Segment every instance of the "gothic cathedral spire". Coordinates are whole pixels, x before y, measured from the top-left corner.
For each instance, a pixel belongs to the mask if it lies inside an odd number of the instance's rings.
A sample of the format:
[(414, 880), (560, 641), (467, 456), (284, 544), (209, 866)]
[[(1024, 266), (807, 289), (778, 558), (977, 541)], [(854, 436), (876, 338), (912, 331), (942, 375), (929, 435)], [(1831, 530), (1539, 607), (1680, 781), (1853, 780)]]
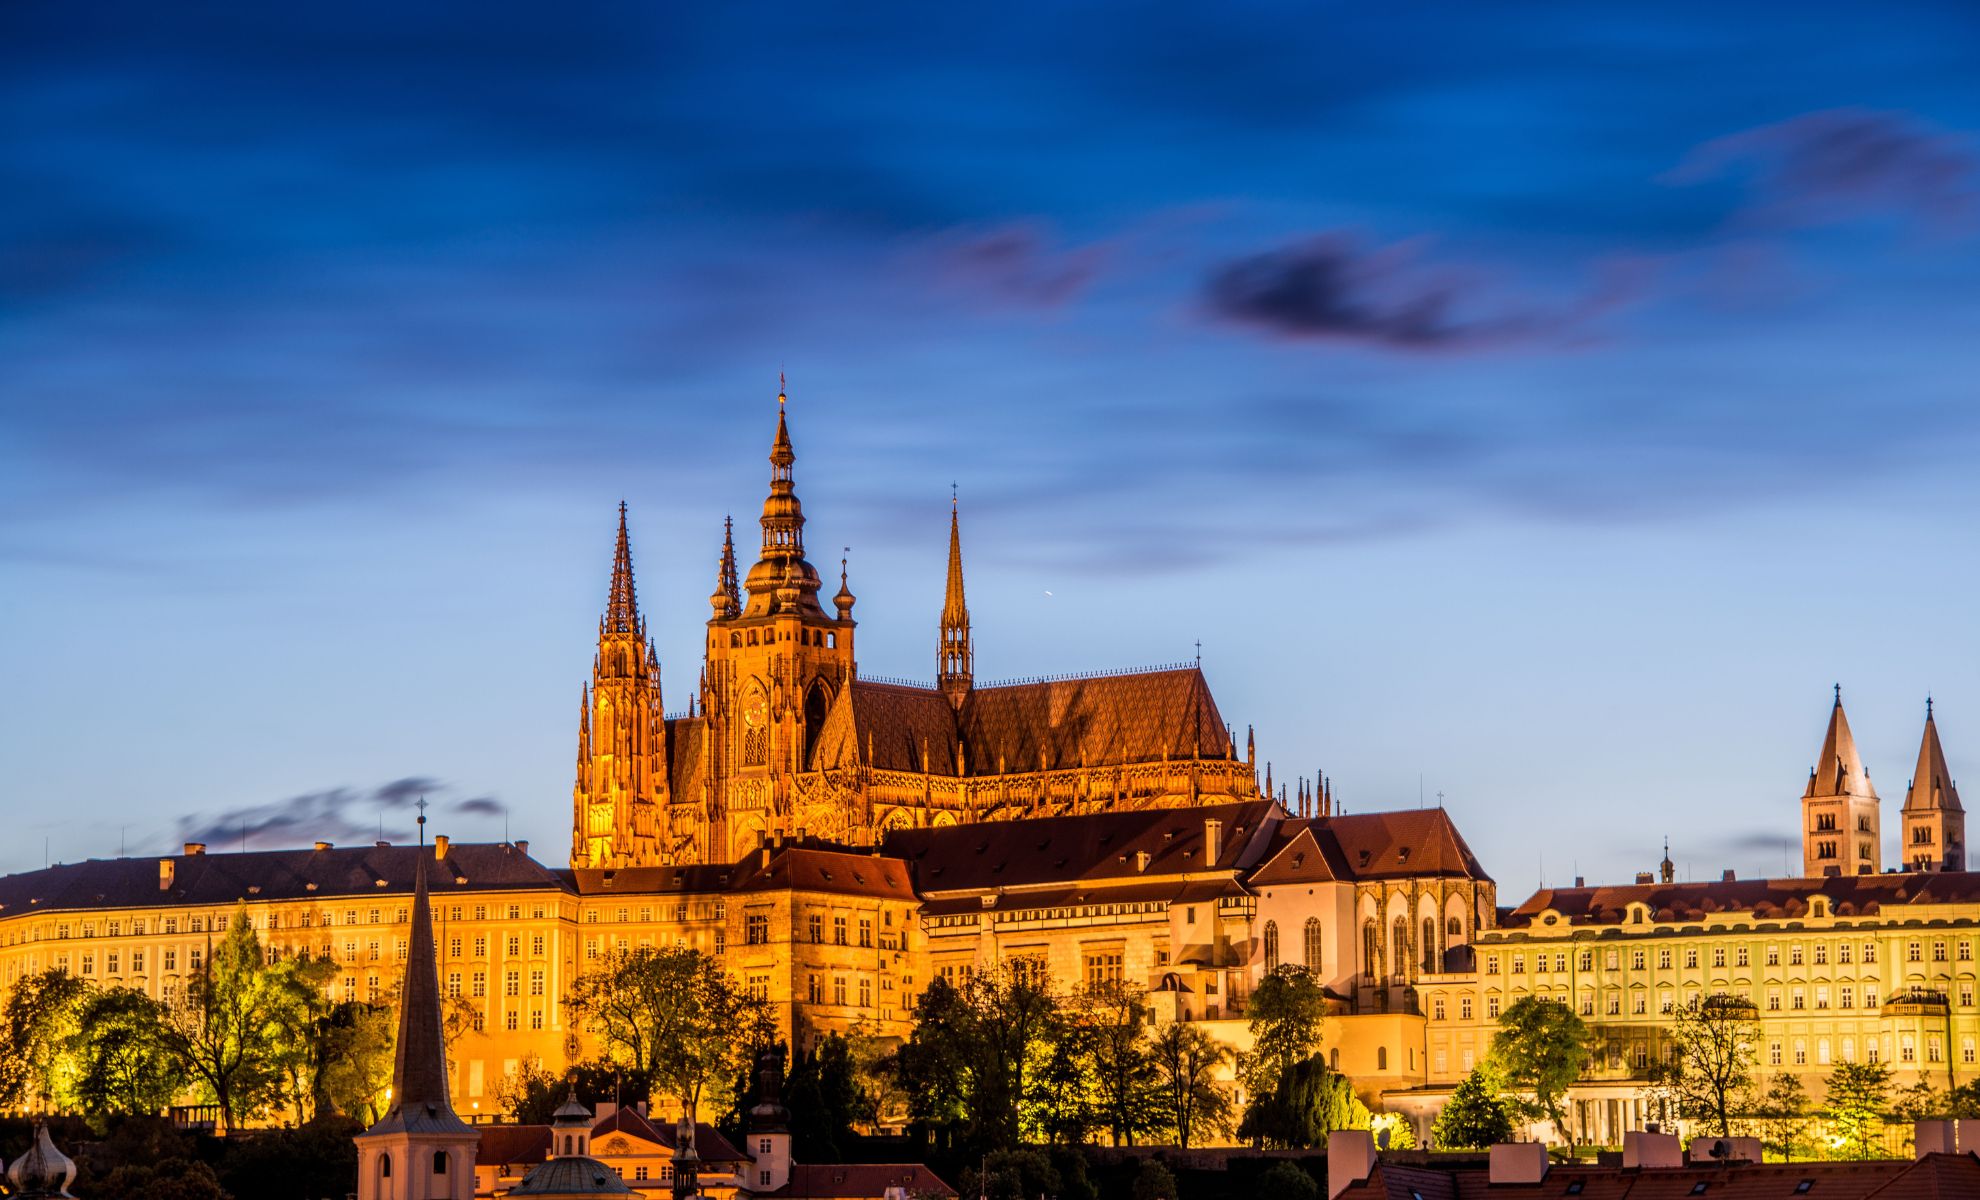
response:
[(753, 617), (792, 612), (805, 616), (824, 618), (817, 596), (821, 581), (812, 565), (805, 559), (802, 538), (805, 518), (794, 487), (793, 468), (795, 457), (785, 411), (787, 400), (780, 383), (778, 423), (769, 460), (773, 468), (770, 486), (761, 514), (762, 542), (760, 556), (742, 583), (749, 596), (743, 615)]
[(719, 620), (735, 618), (741, 611), (739, 580), (734, 546), (732, 517), (725, 517), (725, 536), (718, 569), (718, 588), (709, 596), (715, 619)]
[(959, 529), (958, 503), (953, 493), (945, 601), (941, 616), (938, 656), (938, 686), (949, 698), (953, 705), (959, 708), (973, 685), (973, 655), (969, 615), (965, 600)]
[(1901, 812), (1904, 828), (1902, 853), (1908, 866), (1921, 871), (1963, 871), (1967, 868), (1964, 845), (1964, 812), (1941, 745), (1929, 697), (1918, 762)]
[(621, 502), (609, 597), (600, 624), (592, 680), (585, 697), (579, 732), (579, 761), (574, 792), (573, 867), (656, 865), (664, 862), (658, 816), (667, 786), (665, 734), (659, 663), (637, 605), (625, 507)]

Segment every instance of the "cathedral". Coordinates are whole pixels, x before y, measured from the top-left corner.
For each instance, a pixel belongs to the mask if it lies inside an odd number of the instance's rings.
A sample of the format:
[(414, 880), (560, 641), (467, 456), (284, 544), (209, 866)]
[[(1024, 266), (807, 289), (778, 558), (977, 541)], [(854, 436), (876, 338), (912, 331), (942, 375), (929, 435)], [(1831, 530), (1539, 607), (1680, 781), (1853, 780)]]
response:
[(733, 862), (771, 837), (815, 837), (849, 845), (874, 845), (885, 832), (979, 821), (1219, 803), (1260, 797), (1252, 748), (1242, 756), (1196, 666), (978, 686), (964, 581), (959, 516), (952, 500), (945, 600), (935, 629), (936, 676), (929, 686), (862, 678), (856, 654), (855, 600), (843, 567), (829, 612), (820, 598), (821, 577), (804, 552), (805, 517), (794, 482), (795, 455), (781, 391), (758, 559), (741, 572), (731, 525), (722, 546), (697, 691), (685, 716), (665, 715), (657, 655), (638, 607), (624, 505), (591, 681), (582, 696), (573, 805), (572, 867), (609, 868)]

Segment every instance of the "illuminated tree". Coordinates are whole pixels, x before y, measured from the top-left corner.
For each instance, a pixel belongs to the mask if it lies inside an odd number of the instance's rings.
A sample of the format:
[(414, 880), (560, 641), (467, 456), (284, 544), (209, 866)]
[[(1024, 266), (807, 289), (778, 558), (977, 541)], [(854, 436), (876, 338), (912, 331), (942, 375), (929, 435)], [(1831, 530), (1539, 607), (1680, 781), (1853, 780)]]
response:
[(1513, 1116), (1506, 1101), (1497, 1095), (1489, 1083), (1482, 1067), (1469, 1073), (1456, 1089), (1433, 1125), (1432, 1134), (1436, 1148), (1442, 1150), (1481, 1149), (1510, 1140), (1513, 1134)]
[(1889, 1069), (1881, 1063), (1861, 1063), (1847, 1062), (1838, 1065), (1828, 1080), (1826, 1100), (1822, 1112), (1839, 1142), (1853, 1147), (1858, 1158), (1869, 1158), (1883, 1128), (1889, 1088)]
[(0, 1017), (0, 1108), (22, 1108), (35, 1101), (47, 1106), (67, 1090), (70, 1059), (62, 1050), (77, 1031), (77, 1019), (89, 995), (89, 985), (58, 967), (22, 977), (14, 983)]
[(1799, 1076), (1784, 1072), (1774, 1076), (1760, 1099), (1755, 1113), (1756, 1121), (1766, 1145), (1787, 1160), (1792, 1161), (1805, 1131), (1809, 1114), (1807, 1095)]
[(1590, 1035), (1586, 1025), (1565, 1002), (1526, 995), (1503, 1011), (1489, 1051), (1496, 1070), (1510, 1088), (1531, 1098), (1519, 1102), (1530, 1115), (1551, 1120), (1571, 1151), (1577, 1143), (1565, 1114), (1564, 1102), (1567, 1091), (1580, 1076), (1589, 1058)]
[(1666, 1028), (1675, 1054), (1653, 1072), (1651, 1089), (1683, 1118), (1703, 1122), (1721, 1137), (1730, 1137), (1732, 1112), (1743, 1107), (1752, 1084), (1752, 1068), (1757, 1059), (1759, 1032), (1757, 1013), (1750, 999), (1725, 993), (1715, 993), (1677, 1008)]
[(1231, 1061), (1232, 1051), (1193, 1023), (1175, 1022), (1164, 1025), (1153, 1040), (1152, 1057), (1158, 1079), (1158, 1110), (1162, 1120), (1174, 1133), (1181, 1148), (1187, 1149), (1196, 1133), (1217, 1134), (1230, 1129), (1233, 1105), (1229, 1087), (1217, 1078), (1217, 1071)]

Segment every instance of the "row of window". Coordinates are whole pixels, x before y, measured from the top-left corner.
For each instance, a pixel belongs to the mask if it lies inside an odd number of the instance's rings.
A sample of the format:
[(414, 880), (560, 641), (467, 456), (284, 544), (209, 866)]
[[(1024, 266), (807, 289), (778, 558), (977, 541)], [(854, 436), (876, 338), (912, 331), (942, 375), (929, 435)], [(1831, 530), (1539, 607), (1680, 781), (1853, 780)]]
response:
[[(1856, 942), (1840, 941), (1833, 944), (1820, 941), (1806, 947), (1800, 942), (1787, 944), (1787, 966), (1829, 965), (1832, 954), (1836, 965), (1851, 965), (1858, 961)], [(1942, 937), (1929, 942), (1929, 962), (1974, 962), (1974, 947), (1971, 939), (1952, 943)], [(1681, 958), (1683, 969), (1698, 969), (1702, 962), (1701, 949), (1693, 945), (1679, 951), (1668, 946), (1656, 950), (1656, 969), (1670, 971)], [(1722, 945), (1710, 947), (1709, 960), (1713, 968), (1727, 968), (1730, 955), (1732, 966), (1742, 968), (1751, 966), (1750, 946), (1742, 944), (1729, 948)], [(1527, 974), (1528, 957), (1523, 951), (1507, 955), (1493, 954), (1485, 955), (1485, 975), (1500, 975), (1502, 958), (1512, 975)], [(1568, 971), (1570, 952), (1564, 951), (1535, 951), (1531, 958), (1534, 973)], [(1916, 963), (1927, 961), (1928, 944), (1922, 939), (1910, 939), (1905, 945), (1905, 962)], [(1595, 956), (1593, 949), (1580, 949), (1572, 957), (1578, 971), (1594, 970)], [(1630, 970), (1647, 970), (1649, 951), (1643, 947), (1629, 950)], [(1878, 960), (1878, 942), (1865, 940), (1860, 947), (1860, 963), (1875, 964)], [(1622, 950), (1611, 946), (1603, 950), (1603, 969), (1619, 970)], [(1778, 943), (1764, 946), (1764, 965), (1772, 967), (1782, 964), (1782, 948)]]

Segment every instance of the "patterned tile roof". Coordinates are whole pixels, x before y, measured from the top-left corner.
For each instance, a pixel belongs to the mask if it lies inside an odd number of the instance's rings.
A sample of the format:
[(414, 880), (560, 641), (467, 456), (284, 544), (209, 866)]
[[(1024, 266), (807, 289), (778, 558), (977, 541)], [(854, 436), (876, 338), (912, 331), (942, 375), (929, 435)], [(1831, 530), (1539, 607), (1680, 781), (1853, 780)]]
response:
[(971, 775), (1095, 766), (1106, 766), (1192, 757), (1221, 758), (1231, 754), (1229, 734), (1201, 671), (1193, 667), (1128, 674), (1043, 681), (974, 689), (965, 700), (960, 715)]

